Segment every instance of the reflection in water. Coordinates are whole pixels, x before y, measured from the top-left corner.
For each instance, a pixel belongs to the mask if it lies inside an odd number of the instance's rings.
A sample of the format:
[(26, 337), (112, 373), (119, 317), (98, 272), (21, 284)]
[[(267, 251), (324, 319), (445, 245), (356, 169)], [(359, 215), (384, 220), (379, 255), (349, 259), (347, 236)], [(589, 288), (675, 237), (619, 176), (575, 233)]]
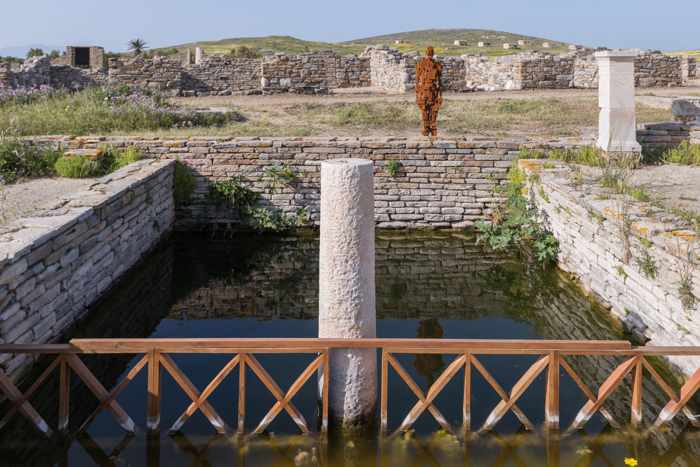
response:
[[(294, 437), (295, 424), (283, 413), (265, 436), (251, 439), (210, 435), (213, 431), (201, 414), (191, 417), (179, 435), (123, 436), (108, 414), (100, 414), (80, 436), (46, 441), (20, 418), (0, 432), (0, 464), (5, 465), (393, 465), (621, 465), (624, 457), (639, 457), (641, 465), (697, 465), (698, 442), (692, 434), (676, 428), (644, 438), (608, 434), (600, 416), (592, 419), (585, 432), (568, 438), (523, 434), (512, 413), (503, 419), (494, 435), (483, 436), (466, 443), (436, 431), (437, 426), (427, 411), (417, 422), (415, 436), (403, 436), (380, 443), (374, 436), (351, 440), (334, 437), (323, 443), (312, 437)], [(68, 337), (311, 337), (317, 334), (318, 241), (313, 235), (271, 239), (241, 235), (228, 240), (199, 235), (179, 235), (167, 241), (105, 298)], [(430, 233), (402, 236), (381, 232), (377, 240), (377, 292), (378, 336), (386, 337), (617, 339), (625, 336), (606, 314), (556, 271), (546, 271), (516, 257), (489, 253), (474, 244), (473, 237)], [(455, 357), (444, 355), (403, 355), (396, 357), (424, 391)], [(224, 355), (179, 355), (174, 357), (179, 367), (201, 390), (230, 358)], [(534, 361), (534, 357), (483, 356), (479, 358), (503, 387), (509, 388)], [(308, 357), (260, 356), (259, 361), (282, 387), (286, 389), (309, 362)], [(87, 364), (106, 387), (112, 387), (137, 360), (130, 357), (84, 357)], [(389, 379), (389, 427), (395, 429), (417, 399), (395, 374)], [(591, 388), (597, 387), (619, 362), (619, 358), (571, 358), (571, 364)], [(230, 426), (236, 425), (237, 372), (233, 372), (209, 400)], [(142, 372), (117, 399), (141, 428), (145, 426), (145, 376)], [(500, 399), (484, 380), (473, 374), (472, 426), (477, 428)], [(249, 431), (263, 416), (275, 400), (259, 381), (250, 375), (246, 410)], [(456, 376), (434, 403), (455, 427), (461, 423), (461, 376)], [(164, 377), (162, 406), (164, 431), (190, 402), (168, 377)], [(98, 404), (84, 386), (72, 382), (71, 427), (74, 431)], [(562, 375), (562, 425), (568, 424), (586, 400), (572, 380)], [(51, 379), (31, 401), (52, 426), (56, 425), (56, 381)], [(540, 379), (522, 397), (517, 404), (536, 423), (542, 422), (544, 386)], [(307, 384), (293, 400), (309, 422), (313, 422), (317, 410), (314, 383)], [(629, 420), (629, 384), (618, 390), (605, 406), (620, 421)], [(647, 423), (667, 400), (650, 384), (644, 391)]]
[[(433, 384), (445, 366), (442, 355), (436, 354), (420, 354), (415, 357), (414, 365), (416, 369), (425, 379), (429, 387)], [(417, 338), (443, 338), (443, 330), (438, 320), (433, 318), (431, 319), (421, 320), (418, 327)]]

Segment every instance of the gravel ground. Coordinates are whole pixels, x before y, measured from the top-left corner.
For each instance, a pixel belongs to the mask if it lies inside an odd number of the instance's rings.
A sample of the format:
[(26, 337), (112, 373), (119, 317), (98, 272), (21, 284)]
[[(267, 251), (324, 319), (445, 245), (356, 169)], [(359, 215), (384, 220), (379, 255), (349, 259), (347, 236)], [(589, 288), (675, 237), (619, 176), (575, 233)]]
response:
[(630, 178), (630, 183), (644, 186), (661, 200), (664, 205), (700, 213), (700, 178), (700, 167), (671, 164), (645, 167), (633, 171)]
[(78, 191), (92, 184), (95, 179), (48, 178), (46, 179), (35, 179), (11, 185), (0, 185), (0, 225), (6, 224), (23, 217), (28, 217), (39, 212), (50, 206), (62, 195), (69, 192)]

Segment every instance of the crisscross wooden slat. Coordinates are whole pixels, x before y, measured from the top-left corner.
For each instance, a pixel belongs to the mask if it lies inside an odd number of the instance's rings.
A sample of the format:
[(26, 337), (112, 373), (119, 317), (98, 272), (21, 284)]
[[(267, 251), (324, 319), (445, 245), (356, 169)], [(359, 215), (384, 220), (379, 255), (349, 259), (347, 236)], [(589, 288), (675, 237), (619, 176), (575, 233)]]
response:
[[(284, 400), (285, 396), (281, 389), (268, 373), (252, 354), (245, 354), (245, 361), (246, 363), (277, 400), (278, 402)], [(306, 420), (293, 403), (292, 401), (289, 401), (284, 404), (284, 408), (304, 434), (310, 433)]]
[[(430, 387), (427, 394), (424, 398), (419, 400), (409, 412), (397, 431), (406, 431), (428, 407), (432, 406), (432, 402), (450, 381), (457, 372), (463, 367), (466, 360), (466, 355), (461, 355), (453, 360), (453, 361), (443, 372)], [(435, 418), (443, 427), (446, 430), (453, 433), (452, 428), (443, 416), (442, 420)]]
[[(646, 370), (651, 374), (653, 379), (672, 401), (679, 402), (679, 397), (675, 392), (661, 376), (654, 367), (650, 364), (646, 358), (642, 357), (642, 362)], [(697, 428), (700, 427), (700, 421), (697, 416), (694, 415), (686, 405), (681, 409), (692, 425)]]
[(219, 434), (225, 434), (228, 429), (224, 421), (212, 406), (205, 400), (207, 398), (202, 399), (200, 393), (191, 381), (179, 368), (169, 355), (161, 353), (159, 357), (162, 365), (191, 400), (197, 404), (202, 412)]
[[(23, 395), (4, 373), (0, 369), (0, 388), (9, 398), (12, 404), (5, 415), (0, 422), (0, 429), (7, 424), (14, 413), (19, 410), (26, 417), (42, 432), (51, 435), (51, 429), (48, 433), (41, 428), (45, 425), (48, 428), (48, 425), (28, 401), (45, 380), (62, 361), (62, 356), (58, 355), (52, 362), (41, 374)], [(44, 425), (36, 425), (42, 421)]]
[(201, 409), (202, 405), (219, 386), (224, 379), (228, 376), (230, 372), (234, 370), (240, 361), (240, 356), (237, 355), (229, 361), (209, 383), (198, 398), (190, 404), (175, 422), (169, 430), (171, 433), (179, 431), (184, 424), (197, 410)]
[[(679, 400), (671, 400), (662, 410), (654, 424), (655, 429), (659, 427), (673, 419), (679, 411), (683, 409), (700, 387), (700, 369), (697, 369), (694, 373), (681, 388)], [(691, 414), (689, 416), (692, 421), (695, 417)]]
[[(586, 384), (581, 379), (578, 375), (564, 358), (560, 358), (560, 364), (565, 370), (589, 400), (594, 402), (596, 398), (594, 394)], [(598, 410), (613, 428), (620, 428), (620, 426), (609, 411), (603, 407)]]
[[(407, 385), (418, 399), (421, 403), (427, 399), (420, 388), (403, 367), (393, 356), (390, 352), (386, 352), (387, 363), (392, 366), (397, 373)], [(428, 411), (432, 414), (436, 421), (446, 430), (452, 432), (452, 429), (446, 419), (438, 409), (430, 402), (427, 406)], [(395, 434), (400, 432), (406, 421), (405, 419), (400, 428), (396, 430)]]
[(119, 395), (138, 374), (148, 362), (148, 356), (144, 355), (128, 373), (122, 381), (110, 392), (108, 397), (100, 402), (98, 406), (82, 424), (78, 431), (79, 432), (84, 430), (94, 419), (111, 401), (115, 400)]
[(278, 399), (273, 406), (263, 418), (258, 427), (254, 430), (254, 434), (262, 433), (265, 429), (290, 402), (297, 392), (301, 389), (308, 379), (312, 376), (314, 372), (318, 370), (325, 358), (323, 354), (317, 357), (302, 373), (294, 382), (282, 399)]
[(489, 415), (479, 431), (481, 432), (490, 431), (515, 404), (518, 400), (548, 365), (550, 361), (550, 356), (545, 356), (536, 361), (519, 379), (514, 385), (509, 396), (507, 396), (501, 400)]
[(29, 419), (36, 428), (47, 436), (51, 436), (53, 432), (45, 420), (39, 414), (28, 400), (31, 396), (45, 379), (60, 362), (61, 357), (57, 357), (54, 361), (42, 374), (40, 377), (24, 395), (5, 374), (1, 369), (0, 372), (0, 389), (13, 403), (13, 405), (0, 423), (0, 428), (7, 423), (14, 412), (18, 410), (27, 418)]
[[(97, 398), (101, 402), (109, 398), (109, 393), (94, 375), (80, 359), (76, 354), (65, 354), (64, 357), (71, 368), (76, 374)], [(113, 415), (120, 426), (127, 432), (135, 432), (135, 425), (133, 421), (120, 405), (114, 400), (109, 400), (106, 405), (108, 409)]]
[[(505, 390), (504, 390), (474, 355), (470, 355), (472, 364), (501, 398), (504, 401), (508, 401), (509, 397)], [(531, 431), (534, 431), (534, 426), (530, 420), (518, 406), (515, 401), (510, 408), (525, 428)], [(483, 431), (483, 428), (479, 431)]]
[(577, 430), (583, 427), (588, 421), (600, 408), (606, 400), (635, 366), (638, 362), (640, 357), (632, 357), (621, 364), (612, 372), (599, 388), (598, 395), (595, 400), (589, 400), (580, 410), (568, 431), (569, 432)]

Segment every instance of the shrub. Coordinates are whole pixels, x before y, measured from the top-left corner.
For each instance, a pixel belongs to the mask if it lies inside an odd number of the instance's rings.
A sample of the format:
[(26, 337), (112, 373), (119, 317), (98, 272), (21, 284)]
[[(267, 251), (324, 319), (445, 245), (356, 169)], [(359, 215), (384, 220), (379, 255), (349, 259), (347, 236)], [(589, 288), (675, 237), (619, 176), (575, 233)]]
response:
[(112, 164), (111, 171), (115, 171), (121, 168), (138, 161), (142, 159), (142, 156), (140, 152), (136, 147), (130, 146), (126, 150), (118, 152), (114, 157)]
[(536, 218), (534, 210), (523, 195), (527, 182), (525, 172), (514, 166), (509, 172), (509, 180), (505, 188), (497, 189), (506, 195), (506, 203), (495, 211), (491, 223), (479, 222), (476, 225), (478, 232), (477, 243), (485, 243), (493, 250), (500, 251), (517, 246), (529, 246), (534, 250), (537, 260), (544, 265), (555, 260), (558, 254), (558, 242), (554, 236), (540, 225)]
[(13, 183), (22, 178), (33, 178), (50, 176), (54, 175), (54, 165), (56, 161), (62, 154), (60, 151), (52, 149), (44, 149), (26, 144), (19, 140), (14, 138), (0, 137), (0, 182), (5, 183)]
[(176, 206), (182, 206), (188, 204), (191, 200), (195, 186), (195, 179), (190, 169), (185, 165), (179, 161), (176, 161), (174, 172), (174, 198)]
[(233, 177), (229, 179), (217, 181), (211, 185), (209, 193), (209, 198), (219, 204), (228, 204), (233, 207), (240, 209), (246, 208), (252, 206), (258, 200), (259, 194), (251, 190), (243, 185), (241, 179), (237, 177)]
[(100, 165), (98, 161), (90, 159), (86, 156), (74, 155), (67, 155), (59, 158), (55, 164), (55, 170), (59, 176), (69, 178), (85, 178), (94, 177), (100, 175)]

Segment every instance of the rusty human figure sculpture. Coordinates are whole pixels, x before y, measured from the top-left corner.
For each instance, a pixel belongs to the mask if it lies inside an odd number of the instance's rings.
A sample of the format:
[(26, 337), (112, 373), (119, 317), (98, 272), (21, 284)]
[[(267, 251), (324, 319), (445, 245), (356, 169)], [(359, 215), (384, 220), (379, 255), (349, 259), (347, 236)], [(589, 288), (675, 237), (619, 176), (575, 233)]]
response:
[(437, 122), (438, 112), (443, 102), (441, 80), (443, 65), (432, 58), (435, 50), (431, 46), (426, 48), (426, 56), (419, 61), (416, 67), (416, 102), (421, 111), (422, 122), (423, 126), (422, 133), (425, 136), (429, 136), (433, 137), (437, 136)]

